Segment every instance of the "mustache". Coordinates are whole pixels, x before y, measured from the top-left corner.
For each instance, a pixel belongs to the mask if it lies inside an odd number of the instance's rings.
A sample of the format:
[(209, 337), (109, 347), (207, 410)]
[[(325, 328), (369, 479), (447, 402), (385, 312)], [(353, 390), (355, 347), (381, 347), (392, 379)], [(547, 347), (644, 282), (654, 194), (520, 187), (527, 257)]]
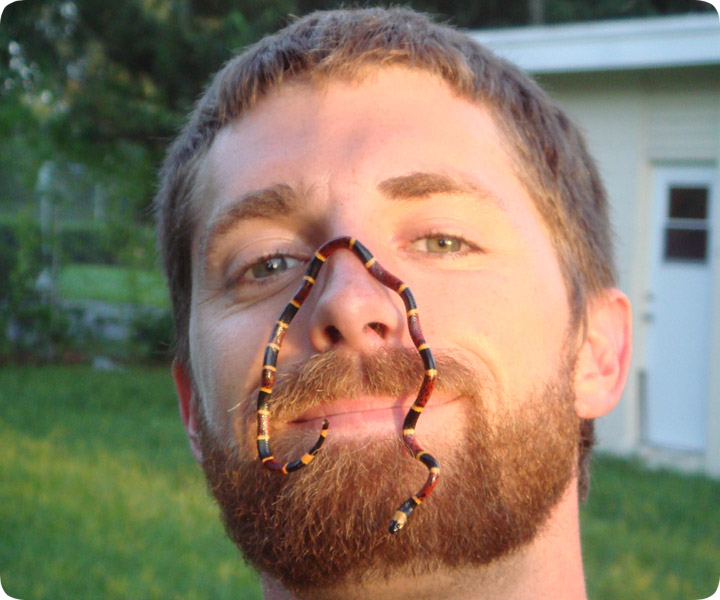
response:
[[(333, 350), (313, 355), (306, 360), (289, 366), (278, 372), (269, 404), (271, 418), (287, 421), (300, 416), (307, 411), (343, 398), (352, 398), (362, 396), (411, 396), (417, 395), (424, 377), (424, 368), (421, 357), (415, 349), (401, 348), (382, 348), (368, 355), (353, 354), (340, 350)], [(484, 387), (482, 379), (475, 370), (469, 368), (457, 354), (451, 351), (433, 352), (438, 372), (433, 392), (475, 398)], [(260, 373), (258, 373), (258, 384), (247, 401), (241, 404), (247, 407), (248, 418), (254, 418), (255, 400), (260, 389)]]

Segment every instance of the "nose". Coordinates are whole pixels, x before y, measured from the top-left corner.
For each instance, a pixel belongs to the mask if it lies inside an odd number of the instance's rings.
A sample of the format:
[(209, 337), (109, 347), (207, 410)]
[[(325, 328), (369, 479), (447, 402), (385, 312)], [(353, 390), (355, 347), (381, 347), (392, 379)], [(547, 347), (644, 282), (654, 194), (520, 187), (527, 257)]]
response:
[(345, 347), (359, 353), (369, 354), (381, 347), (400, 347), (403, 342), (405, 315), (399, 299), (393, 298), (394, 292), (385, 287), (370, 274), (363, 263), (349, 250), (338, 250), (327, 259), (315, 285), (318, 296), (310, 314), (309, 331), (310, 343), (315, 351), (322, 352)]

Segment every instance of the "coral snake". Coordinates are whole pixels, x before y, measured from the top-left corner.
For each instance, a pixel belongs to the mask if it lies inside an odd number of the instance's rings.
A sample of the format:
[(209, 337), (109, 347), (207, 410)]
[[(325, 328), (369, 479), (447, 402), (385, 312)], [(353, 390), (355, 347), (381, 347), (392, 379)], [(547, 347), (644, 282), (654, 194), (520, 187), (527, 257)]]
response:
[(288, 326), (308, 296), (318, 274), (325, 261), (337, 250), (344, 249), (352, 251), (356, 257), (362, 261), (370, 274), (381, 283), (401, 296), (405, 306), (410, 336), (422, 359), (424, 370), (424, 377), (418, 394), (406, 416), (403, 425), (403, 441), (410, 454), (427, 467), (429, 474), (424, 486), (400, 506), (393, 517), (388, 531), (393, 534), (401, 530), (416, 507), (427, 498), (437, 483), (439, 476), (439, 465), (436, 459), (421, 448), (415, 437), (415, 429), (418, 419), (432, 392), (437, 375), (437, 368), (431, 351), (424, 339), (414, 298), (408, 286), (382, 267), (363, 244), (351, 237), (340, 237), (327, 242), (318, 249), (307, 267), (301, 286), (280, 315), (267, 343), (263, 362), (261, 386), (257, 402), (257, 445), (259, 457), (265, 467), (275, 472), (287, 474), (297, 470), (311, 462), (325, 440), (329, 424), (327, 419), (323, 420), (320, 436), (312, 448), (298, 460), (283, 463), (275, 459), (270, 450), (269, 429), (269, 404), (275, 380), (277, 357)]

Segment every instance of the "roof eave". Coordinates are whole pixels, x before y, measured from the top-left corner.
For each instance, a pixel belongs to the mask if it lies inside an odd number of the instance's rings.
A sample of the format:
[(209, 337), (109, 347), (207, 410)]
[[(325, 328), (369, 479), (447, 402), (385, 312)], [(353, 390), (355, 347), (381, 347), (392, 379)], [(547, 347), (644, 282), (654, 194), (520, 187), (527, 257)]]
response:
[(720, 64), (720, 19), (713, 14), (690, 15), (546, 26), (536, 26), (498, 30), (480, 30), (469, 33), (472, 37), (531, 73), (550, 73), (644, 69)]

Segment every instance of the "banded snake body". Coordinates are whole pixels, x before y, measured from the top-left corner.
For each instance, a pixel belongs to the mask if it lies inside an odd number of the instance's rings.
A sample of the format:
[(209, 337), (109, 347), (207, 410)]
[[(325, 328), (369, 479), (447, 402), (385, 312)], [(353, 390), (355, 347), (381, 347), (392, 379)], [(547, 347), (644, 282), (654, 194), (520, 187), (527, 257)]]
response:
[(271, 334), (265, 350), (262, 371), (261, 387), (257, 398), (257, 446), (259, 457), (264, 467), (277, 473), (288, 474), (310, 464), (325, 440), (329, 425), (328, 419), (324, 419), (319, 437), (311, 449), (299, 459), (283, 463), (277, 460), (270, 451), (269, 426), (270, 413), (269, 403), (275, 381), (276, 365), (280, 347), (290, 323), (308, 296), (318, 274), (325, 261), (338, 249), (349, 249), (363, 263), (370, 274), (379, 282), (401, 296), (405, 306), (409, 332), (423, 362), (424, 376), (419, 392), (404, 420), (403, 427), (403, 441), (410, 454), (425, 465), (429, 472), (427, 480), (421, 489), (402, 504), (394, 514), (389, 529), (390, 534), (398, 533), (404, 526), (415, 508), (427, 498), (437, 484), (439, 476), (439, 465), (436, 459), (421, 448), (415, 437), (415, 429), (419, 416), (431, 395), (437, 375), (437, 368), (431, 351), (423, 337), (416, 303), (408, 286), (381, 266), (365, 246), (352, 237), (340, 237), (327, 242), (318, 249), (307, 267), (302, 284), (281, 314)]

